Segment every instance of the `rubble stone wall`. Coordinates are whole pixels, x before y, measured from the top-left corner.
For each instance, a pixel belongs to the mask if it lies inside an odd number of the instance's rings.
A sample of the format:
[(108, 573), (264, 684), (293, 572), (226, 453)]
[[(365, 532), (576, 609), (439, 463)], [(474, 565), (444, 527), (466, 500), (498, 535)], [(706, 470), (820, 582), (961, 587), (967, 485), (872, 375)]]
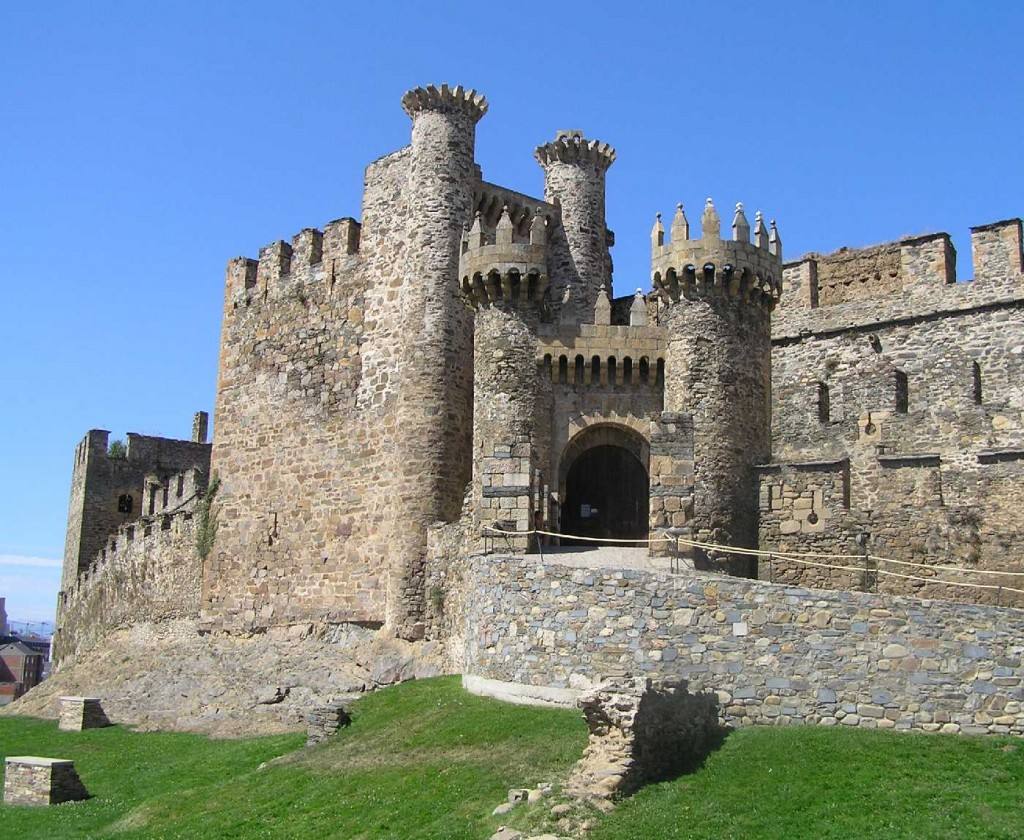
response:
[(469, 557), (467, 579), (475, 594), (465, 613), (466, 674), (525, 685), (584, 690), (609, 673), (685, 679), (690, 693), (717, 692), (722, 722), (731, 725), (798, 723), (966, 733), (1024, 734), (1024, 641), (1024, 612), (1012, 609), (858, 592), (819, 591), (701, 573), (670, 575), (629, 570), (571, 568), (510, 556)]
[(90, 567), (78, 577), (72, 587), (61, 594), (60, 611), (61, 621), (53, 641), (53, 659), (56, 666), (91, 649), (114, 630), (135, 624), (198, 617), (200, 606), (201, 564), (196, 550), (194, 517), (191, 510), (150, 520), (142, 520), (122, 527)]

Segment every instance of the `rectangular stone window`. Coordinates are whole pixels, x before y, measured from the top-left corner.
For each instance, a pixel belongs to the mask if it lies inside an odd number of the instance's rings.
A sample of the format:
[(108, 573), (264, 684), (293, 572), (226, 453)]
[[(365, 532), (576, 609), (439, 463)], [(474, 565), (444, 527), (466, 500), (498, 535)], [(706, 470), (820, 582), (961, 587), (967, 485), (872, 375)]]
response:
[(896, 413), (907, 414), (909, 409), (909, 387), (907, 373), (897, 370), (895, 373), (895, 409)]

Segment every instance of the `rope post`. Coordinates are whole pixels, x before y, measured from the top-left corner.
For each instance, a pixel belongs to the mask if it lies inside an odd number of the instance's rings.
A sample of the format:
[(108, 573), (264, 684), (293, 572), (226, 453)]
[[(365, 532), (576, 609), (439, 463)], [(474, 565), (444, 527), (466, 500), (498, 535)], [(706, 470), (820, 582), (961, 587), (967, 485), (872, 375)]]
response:
[(1002, 585), (1000, 584), (997, 589), (997, 606), (1002, 607)]
[(535, 538), (536, 536), (538, 550), (540, 555), (542, 565), (544, 561), (543, 544), (543, 535), (536, 533), (536, 530), (534, 530)]
[(773, 565), (773, 556), (770, 552), (768, 555), (769, 575), (769, 582), (774, 584)]

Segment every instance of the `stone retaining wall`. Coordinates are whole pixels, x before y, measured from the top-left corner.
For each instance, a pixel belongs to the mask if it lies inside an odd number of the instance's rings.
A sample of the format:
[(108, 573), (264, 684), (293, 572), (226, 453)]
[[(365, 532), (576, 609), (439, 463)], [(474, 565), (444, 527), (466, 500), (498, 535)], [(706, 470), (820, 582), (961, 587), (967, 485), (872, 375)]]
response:
[(478, 686), (492, 680), (563, 689), (586, 689), (602, 674), (613, 672), (686, 679), (691, 692), (716, 691), (723, 722), (730, 725), (802, 723), (965, 733), (1023, 734), (1024, 611), (854, 592), (818, 591), (693, 572), (675, 575), (627, 570), (597, 570), (545, 565), (518, 557), (479, 556), (469, 558), (466, 582), (476, 593), (465, 614), (466, 672)]

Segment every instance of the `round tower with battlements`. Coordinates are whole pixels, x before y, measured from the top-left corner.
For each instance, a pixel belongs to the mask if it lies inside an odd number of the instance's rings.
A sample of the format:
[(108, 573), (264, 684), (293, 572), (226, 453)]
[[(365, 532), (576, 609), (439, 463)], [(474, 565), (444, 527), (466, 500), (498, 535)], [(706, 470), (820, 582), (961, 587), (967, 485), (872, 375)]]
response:
[[(676, 461), (669, 484), (652, 487), (652, 525), (674, 528), (696, 540), (740, 547), (757, 547), (758, 482), (753, 468), (770, 457), (770, 315), (779, 297), (782, 277), (781, 244), (774, 223), (767, 230), (759, 212), (755, 220), (754, 241), (742, 205), (737, 205), (730, 239), (722, 239), (720, 219), (709, 197), (701, 217), (699, 237), (690, 237), (690, 226), (681, 204), (677, 209), (667, 243), (660, 215), (652, 232), (652, 284), (666, 304), (662, 320), (668, 334), (664, 400), (665, 410), (652, 441), (652, 458), (661, 455)], [(729, 571), (742, 573), (752, 570), (749, 558), (733, 555), (720, 560)]]
[[(535, 512), (542, 505), (539, 472), (542, 461), (537, 444), (537, 404), (541, 391), (537, 357), (537, 327), (548, 284), (547, 255), (548, 221), (539, 209), (535, 211), (527, 233), (518, 233), (506, 206), (492, 232), (487, 230), (479, 213), (464, 242), (460, 271), (464, 296), (475, 310), (473, 435), (473, 499), (484, 544), (498, 551), (528, 551), (534, 540), (521, 534), (534, 527)], [(519, 536), (503, 536), (501, 532), (519, 532)]]
[(535, 156), (544, 170), (545, 179), (544, 196), (546, 201), (561, 206), (561, 228), (552, 232), (551, 251), (551, 275), (556, 298), (562, 299), (567, 288), (571, 288), (570, 298), (580, 314), (591, 313), (601, 287), (611, 288), (612, 265), (609, 250), (614, 238), (606, 226), (605, 209), (606, 172), (615, 160), (615, 150), (606, 143), (585, 139), (581, 131), (558, 131), (555, 140), (535, 148)]
[(395, 548), (388, 591), (387, 621), (401, 636), (416, 637), (423, 630), (420, 622), (424, 601), (424, 569), (427, 527), (438, 520), (451, 521), (459, 516), (465, 488), (471, 476), (472, 358), (472, 314), (462, 300), (458, 273), (463, 231), (470, 220), (476, 171), (474, 161), (475, 125), (487, 110), (486, 98), (472, 90), (444, 85), (412, 89), (402, 97), (402, 106), (413, 122), (407, 189), (409, 238), (407, 271), (400, 288), (402, 360), (400, 372), (395, 462), (400, 487), (392, 503), (396, 519), (393, 534)]

